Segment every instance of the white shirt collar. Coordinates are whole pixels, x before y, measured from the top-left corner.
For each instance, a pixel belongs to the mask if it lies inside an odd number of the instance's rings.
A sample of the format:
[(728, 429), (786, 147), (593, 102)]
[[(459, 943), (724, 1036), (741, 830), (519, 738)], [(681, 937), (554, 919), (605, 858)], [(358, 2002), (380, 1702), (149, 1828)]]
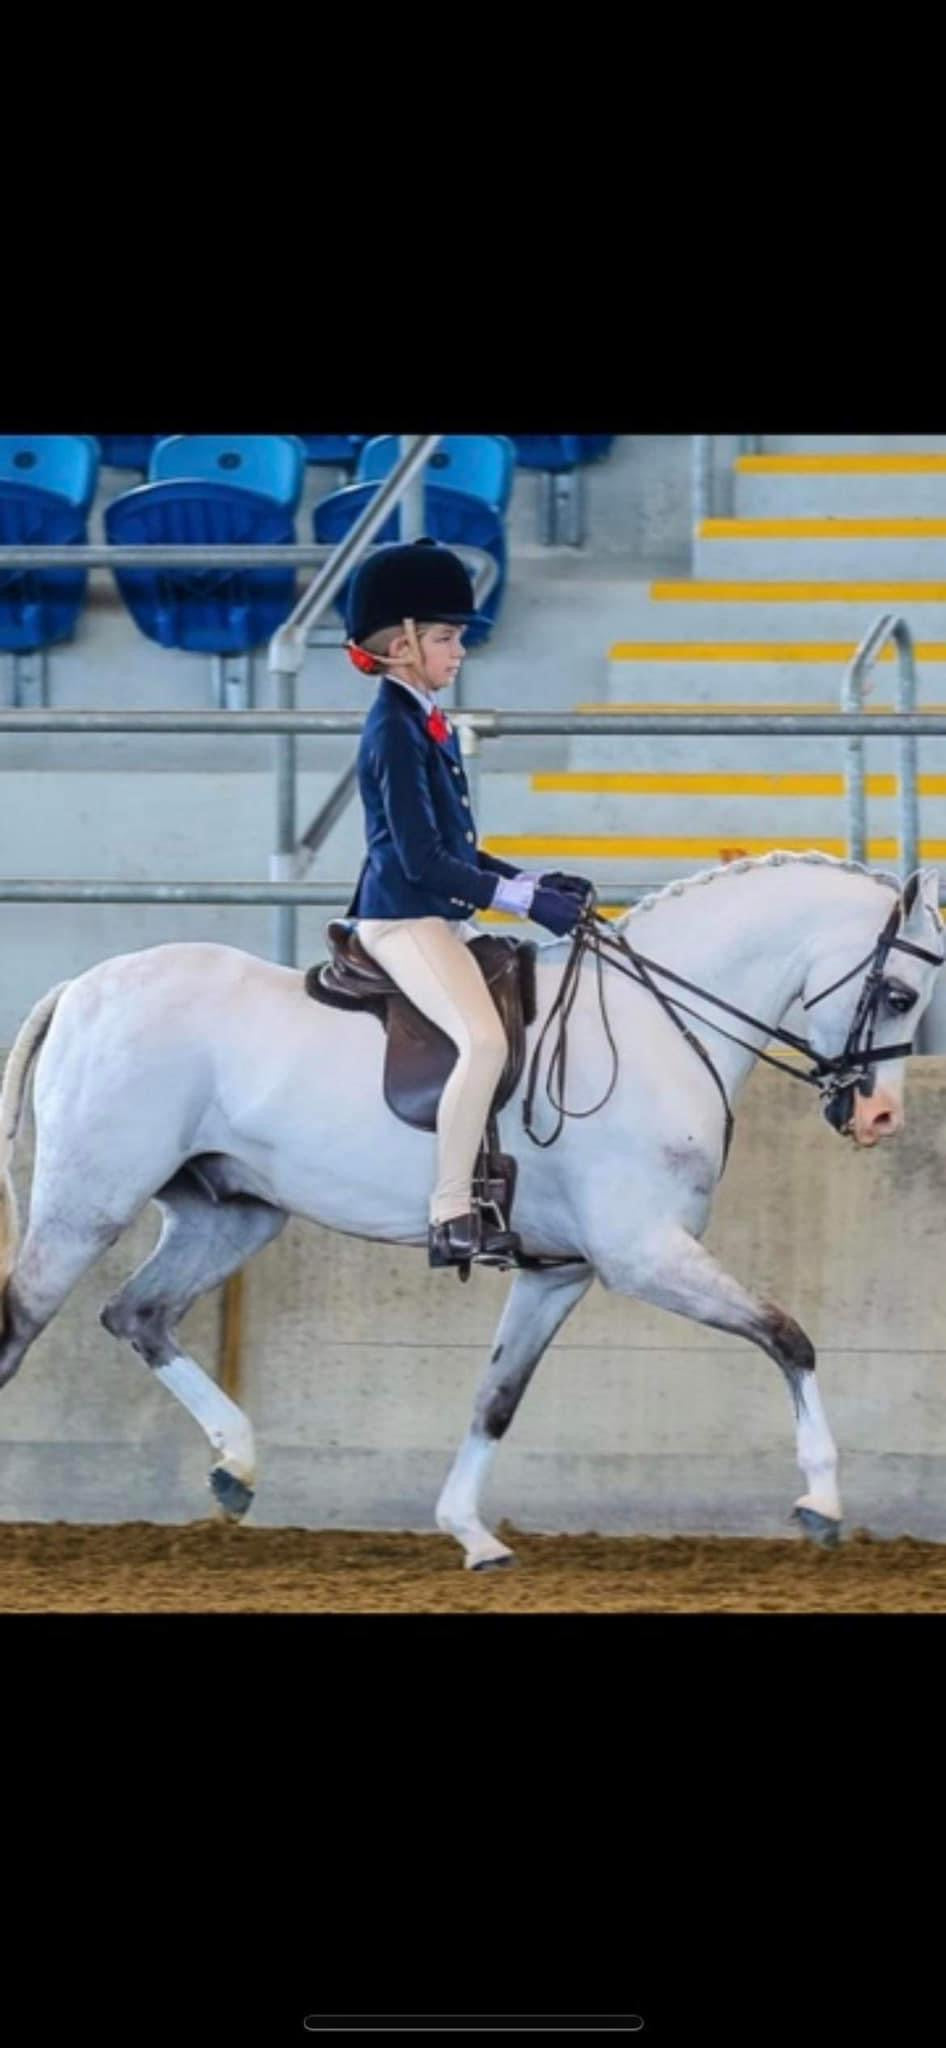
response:
[(430, 697), (420, 690), (403, 679), (385, 672), (386, 678), (394, 682), (400, 687), (410, 693), (421, 705), (425, 712), (429, 715), (436, 707), (434, 698)]

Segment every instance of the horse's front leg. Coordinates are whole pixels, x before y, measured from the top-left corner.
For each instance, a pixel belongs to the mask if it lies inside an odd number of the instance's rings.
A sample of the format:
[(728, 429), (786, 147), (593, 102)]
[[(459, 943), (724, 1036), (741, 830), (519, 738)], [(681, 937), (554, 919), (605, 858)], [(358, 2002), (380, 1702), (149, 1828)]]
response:
[(479, 1516), (480, 1493), (500, 1440), (509, 1425), (538, 1362), (569, 1312), (587, 1291), (594, 1276), (592, 1268), (576, 1260), (574, 1265), (537, 1271), (521, 1270), (512, 1284), (494, 1342), (489, 1364), (476, 1391), (471, 1427), (458, 1452), (437, 1504), (436, 1518), (439, 1529), (454, 1536), (464, 1549), (466, 1568), (481, 1569), (513, 1563), (515, 1555), (485, 1527)]
[(595, 1260), (603, 1284), (710, 1326), (742, 1335), (759, 1345), (779, 1366), (789, 1387), (795, 1419), (798, 1464), (806, 1479), (806, 1491), (795, 1504), (794, 1513), (806, 1534), (823, 1545), (837, 1543), (841, 1527), (841, 1507), (837, 1482), (837, 1451), (826, 1420), (815, 1375), (815, 1351), (805, 1332), (778, 1305), (755, 1298), (724, 1270), (700, 1242), (677, 1225), (637, 1246), (632, 1254), (615, 1253)]

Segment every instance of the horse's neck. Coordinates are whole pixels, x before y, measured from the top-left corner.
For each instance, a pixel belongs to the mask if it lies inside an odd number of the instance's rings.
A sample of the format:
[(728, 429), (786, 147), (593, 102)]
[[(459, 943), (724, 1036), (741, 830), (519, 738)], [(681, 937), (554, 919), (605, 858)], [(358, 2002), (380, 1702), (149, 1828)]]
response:
[[(858, 882), (876, 888), (868, 879), (799, 864), (721, 876), (658, 901), (651, 910), (632, 915), (623, 927), (630, 946), (769, 1026), (779, 1026), (801, 992), (810, 961), (842, 914), (857, 913)], [(732, 1045), (717, 1032), (685, 1015), (684, 1020), (703, 1042), (730, 1088), (738, 1087), (754, 1063), (755, 1053)], [(664, 982), (661, 986), (740, 1037), (754, 1038), (750, 1030), (699, 998)], [(883, 907), (877, 890), (877, 922)]]

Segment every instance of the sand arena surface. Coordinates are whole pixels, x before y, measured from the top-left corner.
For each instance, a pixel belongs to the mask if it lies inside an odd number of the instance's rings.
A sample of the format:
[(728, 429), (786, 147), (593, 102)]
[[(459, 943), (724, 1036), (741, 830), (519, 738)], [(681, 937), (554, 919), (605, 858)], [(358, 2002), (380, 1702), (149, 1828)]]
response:
[(526, 1535), (503, 1523), (498, 1533), (516, 1550), (517, 1566), (481, 1573), (464, 1570), (460, 1548), (441, 1535), (239, 1527), (203, 1520), (192, 1524), (0, 1524), (0, 1612), (319, 1613), (569, 1613), (946, 1612), (946, 1546), (904, 1537), (881, 1541), (856, 1531), (831, 1553), (796, 1539), (674, 1538)]

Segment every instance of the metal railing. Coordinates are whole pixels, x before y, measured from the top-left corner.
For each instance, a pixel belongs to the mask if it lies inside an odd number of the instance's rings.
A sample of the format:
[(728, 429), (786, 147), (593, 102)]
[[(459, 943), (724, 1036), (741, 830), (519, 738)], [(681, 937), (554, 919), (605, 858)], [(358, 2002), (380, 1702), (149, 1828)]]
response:
[[(848, 708), (839, 713), (692, 713), (666, 712), (544, 713), (467, 709), (454, 714), (464, 752), (474, 765), (481, 740), (534, 735), (619, 735), (844, 737), (861, 749), (851, 760), (849, 795), (852, 855), (863, 860), (866, 849), (864, 811), (863, 742), (867, 737), (896, 736), (903, 742), (901, 855), (904, 874), (917, 865), (915, 742), (917, 736), (946, 738), (946, 713), (919, 713), (909, 708), (915, 694), (912, 640), (905, 621), (884, 615), (864, 637), (845, 675), (844, 691), (859, 695), (867, 668), (890, 638), (896, 639), (901, 659), (900, 711), (868, 713)], [(276, 738), (360, 733), (366, 714), (352, 711), (300, 710), (286, 706), (276, 710), (224, 711), (0, 710), (0, 734), (200, 733), (266, 735)], [(273, 874), (269, 883), (135, 882), (92, 880), (0, 881), (0, 902), (84, 902), (273, 905), (294, 913), (301, 906), (335, 906), (348, 900), (353, 883), (304, 882), (287, 874)], [(655, 888), (652, 881), (606, 882), (608, 900), (629, 904)]]
[[(866, 676), (890, 640), (895, 641), (898, 658), (898, 709), (910, 722), (900, 736), (899, 795), (901, 869), (906, 876), (917, 868), (919, 839), (916, 740), (924, 725), (915, 713), (917, 679), (912, 635), (904, 617), (885, 613), (867, 630), (842, 678), (841, 699), (843, 710), (862, 715)], [(847, 746), (847, 803), (849, 852), (854, 859), (865, 860), (867, 841), (865, 746), (864, 736), (851, 734)], [(876, 715), (868, 720), (868, 732), (881, 731), (881, 719)]]
[[(895, 736), (946, 737), (946, 712), (815, 713), (749, 712), (704, 713), (652, 711), (582, 713), (501, 711), (469, 707), (451, 714), (452, 722), (484, 739), (535, 735), (580, 736), (611, 734), (699, 737), (710, 735), (748, 737), (769, 734), (800, 737)], [(199, 733), (315, 736), (360, 734), (367, 713), (347, 710), (252, 709), (244, 712), (161, 710), (115, 711), (108, 709), (62, 709), (0, 709), (0, 733)]]
[[(52, 902), (269, 905), (277, 907), (276, 958), (294, 964), (296, 911), (303, 906), (335, 906), (348, 900), (353, 884), (302, 881), (301, 874), (348, 804), (355, 784), (355, 763), (348, 765), (302, 838), (295, 841), (295, 743), (299, 737), (360, 734), (366, 712), (298, 709), (294, 703), (294, 680), (304, 658), (307, 631), (328, 604), (408, 483), (418, 474), (436, 437), (421, 437), (410, 444), (354, 528), (337, 548), (317, 551), (325, 565), (270, 645), (270, 661), (281, 700), (274, 710), (202, 711), (0, 709), (0, 734), (257, 734), (273, 738), (279, 846), (272, 858), (269, 883), (72, 881), (0, 881), (0, 902)], [(668, 712), (536, 713), (464, 708), (453, 713), (474, 794), (482, 740), (521, 736), (844, 737), (847, 741), (847, 836), (851, 857), (864, 861), (867, 853), (867, 784), (864, 747), (868, 737), (897, 737), (900, 741), (899, 804), (900, 866), (905, 876), (919, 865), (919, 843), (916, 741), (920, 738), (946, 738), (946, 713), (916, 711), (917, 680), (913, 636), (904, 617), (887, 612), (876, 619), (860, 641), (841, 681), (841, 712)], [(891, 640), (898, 655), (898, 711), (863, 712), (867, 674)], [(611, 902), (631, 904), (654, 887), (652, 880), (604, 884)], [(205, 559), (210, 550), (126, 550), (151, 562), (166, 552)], [(476, 566), (488, 589), (496, 572), (491, 558), (481, 557)], [(35, 550), (53, 554), (99, 553), (111, 561), (112, 550)]]

